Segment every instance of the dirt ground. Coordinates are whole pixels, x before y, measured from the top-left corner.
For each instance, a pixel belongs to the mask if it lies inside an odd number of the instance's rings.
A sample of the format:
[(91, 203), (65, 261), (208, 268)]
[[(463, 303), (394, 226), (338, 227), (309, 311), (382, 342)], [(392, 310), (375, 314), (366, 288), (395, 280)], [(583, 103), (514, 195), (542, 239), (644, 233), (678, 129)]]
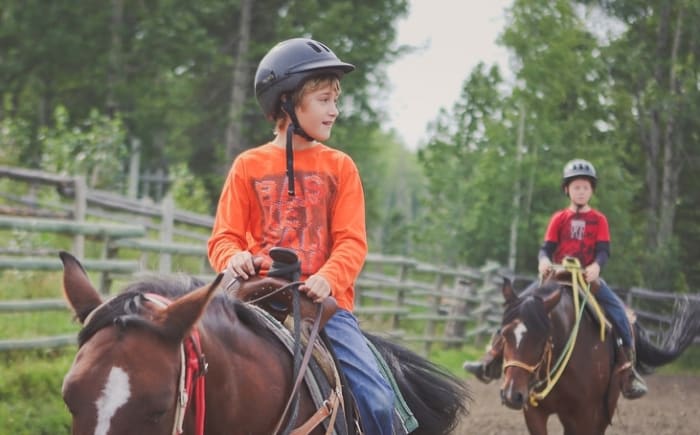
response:
[[(700, 377), (692, 376), (677, 376), (653, 374), (645, 377), (650, 392), (644, 397), (633, 401), (620, 398), (617, 411), (606, 435), (700, 435)], [(470, 414), (454, 435), (528, 435), (522, 412), (511, 410), (500, 404), (498, 380), (485, 385), (472, 378), (468, 382), (474, 399), (470, 408)], [(548, 425), (549, 435), (561, 435), (563, 431), (556, 417), (551, 416)]]

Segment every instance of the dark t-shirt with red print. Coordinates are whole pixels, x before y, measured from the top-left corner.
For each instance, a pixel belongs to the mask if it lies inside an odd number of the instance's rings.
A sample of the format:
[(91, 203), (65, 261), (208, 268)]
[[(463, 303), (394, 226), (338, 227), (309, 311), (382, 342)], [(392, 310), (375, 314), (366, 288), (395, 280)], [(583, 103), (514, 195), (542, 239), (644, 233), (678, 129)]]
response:
[(577, 257), (584, 267), (592, 263), (596, 258), (596, 244), (601, 242), (609, 245), (610, 239), (609, 227), (606, 216), (595, 208), (585, 212), (575, 212), (568, 208), (555, 212), (551, 218), (545, 236), (545, 242), (556, 243), (552, 261), (560, 264), (565, 256)]

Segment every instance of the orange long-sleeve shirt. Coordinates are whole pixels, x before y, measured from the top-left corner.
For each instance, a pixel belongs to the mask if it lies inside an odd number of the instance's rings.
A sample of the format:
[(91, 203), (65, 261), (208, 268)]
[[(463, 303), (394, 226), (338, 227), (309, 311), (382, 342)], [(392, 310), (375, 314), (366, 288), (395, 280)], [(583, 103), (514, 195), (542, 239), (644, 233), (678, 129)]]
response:
[[(270, 248), (279, 246), (293, 249), (300, 258), (302, 270), (302, 280), (313, 274), (319, 273), (329, 282), (332, 293), (340, 307), (352, 311), (354, 307), (354, 283), (362, 268), (367, 252), (364, 195), (357, 167), (347, 154), (322, 144), (294, 152), (295, 197), (288, 196), (285, 150), (270, 143), (246, 151), (236, 158), (224, 184), (219, 201), (211, 237), (208, 243), (208, 254), (211, 265), (217, 271), (223, 271), (234, 254), (244, 250), (268, 258)], [(269, 267), (269, 261), (265, 261), (263, 267)]]

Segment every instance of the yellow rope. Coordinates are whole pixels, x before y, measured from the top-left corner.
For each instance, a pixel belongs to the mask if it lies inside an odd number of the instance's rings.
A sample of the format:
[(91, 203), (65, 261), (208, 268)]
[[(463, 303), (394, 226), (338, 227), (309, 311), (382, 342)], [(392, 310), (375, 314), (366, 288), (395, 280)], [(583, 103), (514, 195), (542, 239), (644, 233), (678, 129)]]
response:
[(570, 339), (570, 344), (567, 348), (564, 358), (558, 366), (555, 374), (551, 378), (549, 372), (547, 375), (547, 386), (540, 392), (531, 391), (529, 399), (530, 404), (535, 407), (538, 406), (538, 401), (543, 400), (551, 391), (558, 381), (566, 367), (573, 351), (580, 324), (580, 318), (582, 311), (580, 310), (579, 289), (584, 291), (587, 300), (591, 302), (601, 323), (601, 341), (604, 341), (605, 327), (605, 318), (602, 311), (595, 298), (591, 294), (589, 285), (584, 279), (579, 259), (571, 257), (566, 257), (563, 262), (563, 267), (571, 273), (572, 281), (572, 291), (574, 303), (574, 312), (576, 317)]
[(600, 327), (600, 339), (602, 343), (605, 339), (605, 332), (606, 320), (604, 312), (591, 292), (589, 283), (585, 281), (583, 274), (582, 268), (578, 259), (574, 257), (566, 257), (563, 262), (564, 267), (571, 273), (572, 281), (572, 290), (576, 295), (580, 288), (586, 296), (587, 301), (591, 304), (599, 321)]

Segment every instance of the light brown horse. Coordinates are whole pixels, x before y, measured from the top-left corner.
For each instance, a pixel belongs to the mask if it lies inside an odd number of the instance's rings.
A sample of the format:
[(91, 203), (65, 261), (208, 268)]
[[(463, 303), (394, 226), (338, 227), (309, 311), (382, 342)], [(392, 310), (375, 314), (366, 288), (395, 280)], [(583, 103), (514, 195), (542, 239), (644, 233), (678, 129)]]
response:
[[(223, 294), (215, 295), (221, 277), (208, 285), (188, 278), (185, 282), (161, 278), (143, 280), (130, 285), (111, 299), (105, 302), (91, 284), (81, 264), (71, 254), (61, 253), (64, 269), (64, 294), (83, 327), (79, 334), (79, 350), (63, 384), (63, 398), (72, 416), (72, 433), (104, 435), (136, 434), (167, 435), (178, 433), (193, 434), (273, 434), (276, 428), (284, 428), (291, 417), (283, 412), (292, 392), (294, 361), (290, 353), (271, 330), (261, 311)], [(467, 388), (461, 381), (417, 355), (398, 346), (368, 335), (371, 341), (388, 362), (403, 395), (419, 424), (415, 434), (446, 434), (451, 432), (466, 412)], [(325, 423), (297, 432), (291, 431), (328, 409), (314, 405), (309, 388), (301, 388), (295, 417), (296, 425), (284, 433), (326, 434)], [(354, 433), (351, 422), (346, 428), (335, 425), (338, 433)]]
[[(619, 375), (615, 369), (615, 339), (608, 329), (602, 342), (600, 336), (600, 325), (580, 299), (580, 321), (578, 321), (571, 287), (554, 281), (526, 291), (520, 296), (516, 295), (509, 280), (505, 280), (502, 289), (505, 302), (501, 334), (504, 339), (503, 380), (501, 391), (502, 402), (510, 408), (523, 411), (529, 433), (533, 435), (546, 435), (548, 417), (556, 415), (563, 426), (565, 435), (603, 435), (611, 423), (620, 393)], [(696, 315), (675, 317), (675, 328), (681, 333), (668, 351), (657, 348), (640, 333), (639, 325), (634, 325), (637, 350), (637, 367), (651, 368), (666, 364), (678, 357), (693, 340), (700, 326)], [(573, 344), (573, 348), (567, 359), (568, 347)]]

